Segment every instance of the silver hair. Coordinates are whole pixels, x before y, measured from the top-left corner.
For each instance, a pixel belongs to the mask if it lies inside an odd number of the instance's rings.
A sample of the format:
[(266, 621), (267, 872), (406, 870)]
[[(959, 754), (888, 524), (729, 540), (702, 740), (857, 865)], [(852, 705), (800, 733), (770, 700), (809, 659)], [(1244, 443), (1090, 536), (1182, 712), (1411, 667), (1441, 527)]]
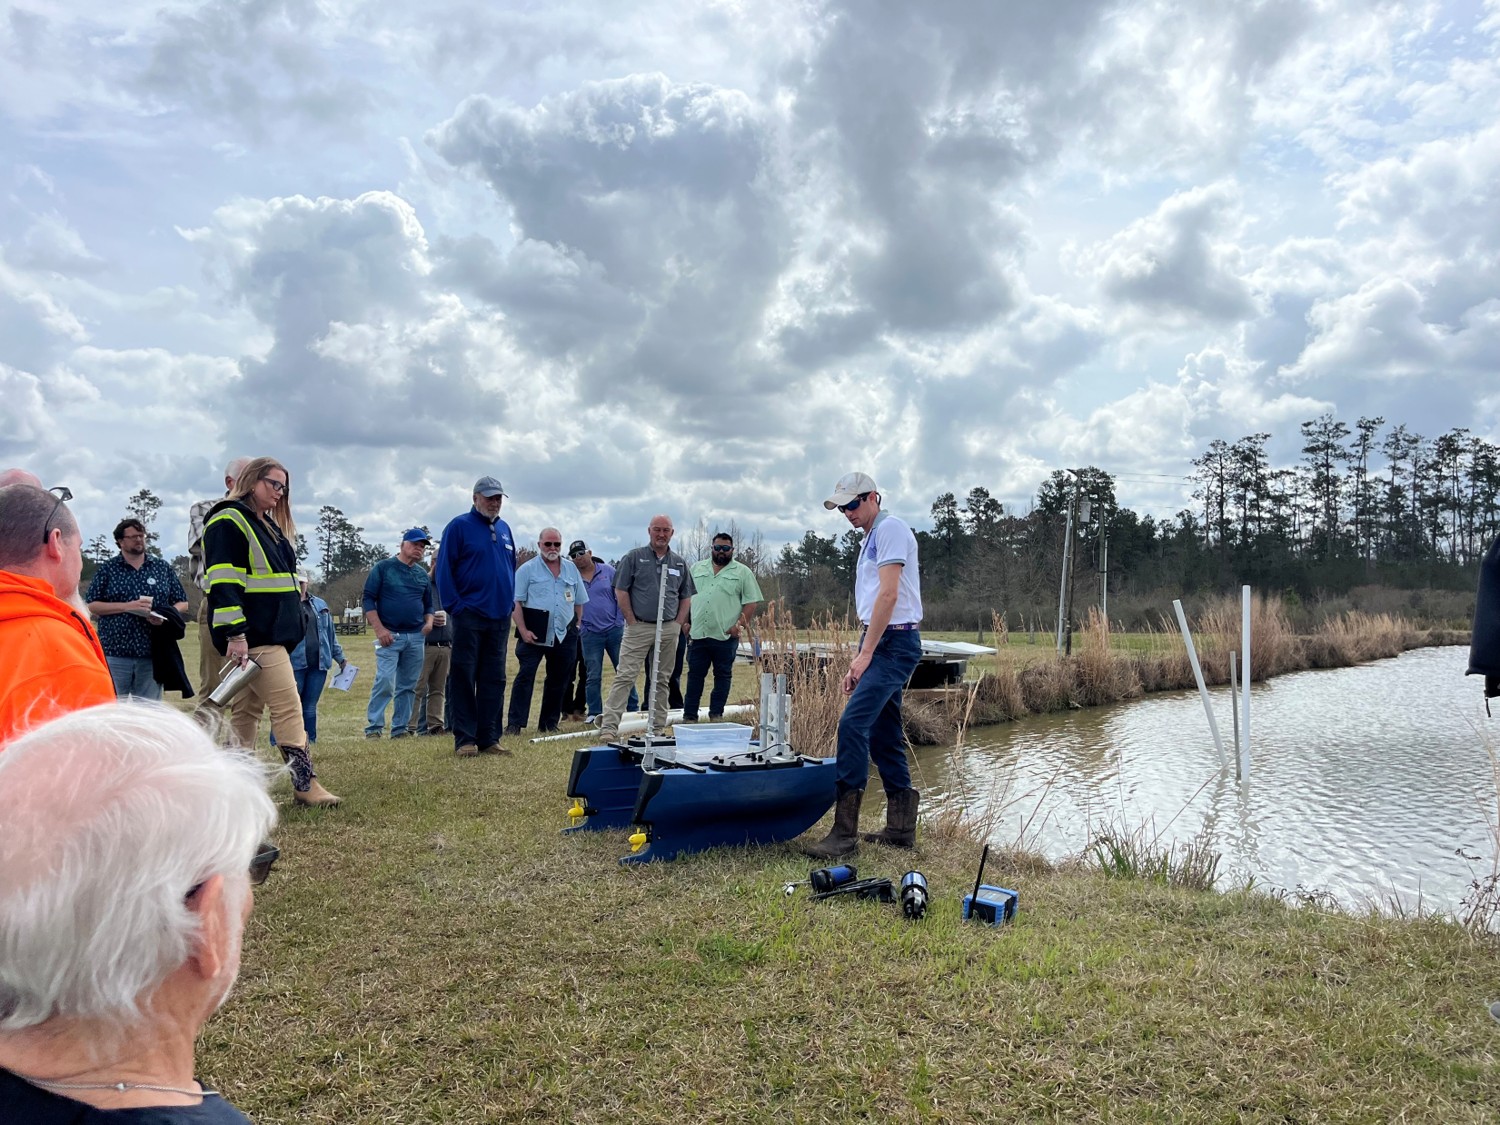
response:
[(249, 892), (248, 865), (275, 822), (277, 812), (266, 790), (270, 771), (247, 753), (223, 750), (187, 715), (161, 703), (110, 703), (64, 715), (13, 740), (0, 754), (0, 945), (0, 1032), (30, 1028), (61, 1017), (127, 1028), (148, 1016), (147, 1001), (165, 979), (188, 959), (198, 922), (185, 900), (192, 888), (217, 874), (226, 878), (226, 903), (236, 922)]
[(246, 466), (252, 458), (243, 456), (232, 459), (226, 466), (224, 472), (224, 477), (237, 481)]

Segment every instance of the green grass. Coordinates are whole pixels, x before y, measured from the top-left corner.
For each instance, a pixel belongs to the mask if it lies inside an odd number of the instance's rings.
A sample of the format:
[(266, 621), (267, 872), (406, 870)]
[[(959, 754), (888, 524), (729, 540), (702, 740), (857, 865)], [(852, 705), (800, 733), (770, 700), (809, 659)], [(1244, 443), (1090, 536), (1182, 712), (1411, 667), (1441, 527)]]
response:
[[(857, 861), (861, 876), (923, 870), (935, 896), (926, 920), (909, 924), (894, 907), (783, 896), (782, 883), (806, 877), (810, 864), (789, 846), (712, 852), (641, 868), (620, 868), (625, 832), (562, 837), (570, 746), (510, 740), (515, 757), (457, 760), (447, 738), (367, 742), (360, 736), (369, 678), (351, 694), (325, 694), (315, 764), (346, 805), (330, 811), (293, 808), (286, 781), (277, 783), (283, 860), (256, 897), (238, 989), (202, 1037), (198, 1072), (264, 1125), (282, 1122), (439, 1122), (1140, 1121), (1494, 1121), (1500, 1102), (1500, 1032), (1481, 1004), (1500, 995), (1500, 949), (1449, 924), (1295, 909), (1253, 892), (1217, 894), (1085, 871), (992, 862), (986, 878), (1020, 891), (1018, 922), (999, 930), (959, 922), (959, 898), (970, 886), (977, 846), (923, 830), (915, 855), (867, 846)], [(355, 662), (373, 669), (368, 634), (349, 645)], [(865, 824), (877, 823), (882, 802), (873, 793)]]

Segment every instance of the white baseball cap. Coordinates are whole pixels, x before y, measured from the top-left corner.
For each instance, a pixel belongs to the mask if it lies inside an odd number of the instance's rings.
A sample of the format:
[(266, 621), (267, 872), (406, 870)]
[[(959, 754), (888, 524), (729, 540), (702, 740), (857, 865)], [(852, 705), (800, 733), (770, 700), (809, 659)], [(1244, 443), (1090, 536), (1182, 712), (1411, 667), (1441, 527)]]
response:
[(866, 493), (878, 491), (876, 484), (870, 476), (860, 471), (843, 475), (836, 483), (833, 495), (824, 501), (825, 509), (831, 510), (851, 502), (856, 496)]

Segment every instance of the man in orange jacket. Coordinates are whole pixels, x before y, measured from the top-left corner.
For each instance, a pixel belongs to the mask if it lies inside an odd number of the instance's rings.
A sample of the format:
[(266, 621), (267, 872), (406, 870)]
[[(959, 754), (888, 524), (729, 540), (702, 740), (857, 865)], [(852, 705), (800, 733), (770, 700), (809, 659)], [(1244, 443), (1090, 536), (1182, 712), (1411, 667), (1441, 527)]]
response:
[(59, 488), (60, 496), (23, 482), (0, 488), (0, 654), (0, 751), (16, 735), (58, 714), (114, 700), (115, 692), (101, 646), (78, 599), (78, 583), (82, 565), (81, 532), (62, 499), (72, 495)]

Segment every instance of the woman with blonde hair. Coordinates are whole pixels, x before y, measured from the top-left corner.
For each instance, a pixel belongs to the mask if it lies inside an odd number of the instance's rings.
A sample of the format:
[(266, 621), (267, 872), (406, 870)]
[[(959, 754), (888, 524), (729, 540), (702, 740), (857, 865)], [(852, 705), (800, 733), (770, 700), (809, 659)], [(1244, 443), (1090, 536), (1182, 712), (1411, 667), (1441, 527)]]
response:
[(209, 511), (203, 535), (211, 633), (216, 650), (241, 667), (253, 658), (263, 670), (233, 701), (231, 728), (239, 745), (254, 747), (262, 713), (269, 708), (275, 741), (290, 769), (296, 801), (305, 805), (332, 806), (340, 802), (318, 782), (309, 756), (301, 705), (289, 654), (304, 637), (294, 544), (296, 532), (291, 510), (289, 472), (278, 460), (262, 456), (248, 461), (226, 498)]

